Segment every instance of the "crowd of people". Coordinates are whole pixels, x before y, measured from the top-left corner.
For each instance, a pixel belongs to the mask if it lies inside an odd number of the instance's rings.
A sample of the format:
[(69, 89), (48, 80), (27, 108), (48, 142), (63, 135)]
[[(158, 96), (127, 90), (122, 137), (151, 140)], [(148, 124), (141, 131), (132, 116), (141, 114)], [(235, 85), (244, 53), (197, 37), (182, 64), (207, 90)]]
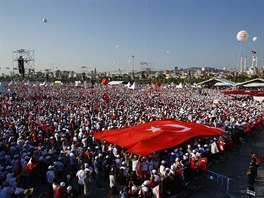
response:
[[(34, 179), (47, 187), (47, 192), (39, 196), (60, 198), (65, 197), (94, 197), (93, 192), (94, 187), (102, 188), (107, 185), (109, 189), (108, 197), (153, 197), (158, 190), (162, 197), (175, 197), (194, 176), (205, 170), (199, 166), (199, 159), (206, 159), (207, 164), (218, 159), (223, 152), (234, 144), (242, 144), (246, 135), (263, 124), (263, 103), (254, 100), (250, 97), (236, 97), (225, 95), (220, 90), (186, 88), (180, 90), (173, 86), (153, 91), (151, 86), (143, 86), (135, 90), (130, 90), (122, 86), (106, 86), (98, 85), (92, 88), (84, 89), (65, 85), (60, 87), (16, 84), (9, 88), (12, 93), (4, 93), (0, 94), (0, 152), (0, 197), (16, 197), (31, 196)], [(214, 137), (196, 137), (174, 147), (153, 153), (147, 156), (140, 156), (130, 153), (116, 145), (103, 141), (98, 141), (91, 135), (95, 132), (134, 126), (148, 122), (163, 119), (174, 119), (186, 122), (194, 122), (224, 129), (225, 135)]]

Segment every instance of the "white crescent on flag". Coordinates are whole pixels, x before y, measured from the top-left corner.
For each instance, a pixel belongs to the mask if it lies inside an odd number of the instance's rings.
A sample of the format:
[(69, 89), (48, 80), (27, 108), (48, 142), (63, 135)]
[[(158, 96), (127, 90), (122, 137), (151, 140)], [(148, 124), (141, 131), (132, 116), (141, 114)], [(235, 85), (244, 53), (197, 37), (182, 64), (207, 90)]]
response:
[(182, 128), (182, 130), (176, 131), (174, 132), (185, 132), (191, 130), (191, 128), (176, 124), (167, 124), (162, 126), (169, 126), (177, 128)]
[(181, 130), (173, 131), (174, 132), (185, 132), (191, 130), (191, 128), (176, 124), (168, 124), (159, 126), (154, 127), (156, 126), (151, 126), (151, 128), (145, 130), (152, 131), (154, 133), (158, 131), (163, 131), (165, 130), (162, 130), (162, 126), (167, 126), (177, 128), (179, 128), (177, 129), (181, 128)]

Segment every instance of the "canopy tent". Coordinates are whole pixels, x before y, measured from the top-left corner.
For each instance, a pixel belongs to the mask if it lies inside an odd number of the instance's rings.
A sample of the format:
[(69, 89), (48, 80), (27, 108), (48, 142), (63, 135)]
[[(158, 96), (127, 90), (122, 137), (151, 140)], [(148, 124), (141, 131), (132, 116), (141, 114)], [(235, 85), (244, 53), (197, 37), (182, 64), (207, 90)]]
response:
[(145, 156), (156, 151), (172, 147), (178, 145), (191, 138), (201, 136), (214, 136), (218, 135), (223, 134), (223, 130), (216, 128), (208, 127), (204, 125), (199, 124), (190, 122), (182, 122), (174, 120), (162, 120), (160, 121), (154, 121), (128, 128), (112, 130), (105, 131), (92, 134), (96, 139), (100, 140), (104, 140), (113, 144), (119, 145), (120, 147), (124, 148), (129, 152), (139, 155), (143, 155)]
[(122, 81), (112, 81), (107, 84), (109, 85), (120, 85), (124, 82)]
[(253, 83), (244, 84), (243, 87), (248, 88), (264, 88), (264, 82), (262, 83), (258, 82), (260, 83), (256, 82), (251, 82)]
[(238, 87), (251, 88), (264, 88), (264, 79), (260, 78), (255, 78), (257, 79), (251, 79), (253, 80), (246, 81), (242, 83), (238, 83), (237, 85)]
[(53, 84), (54, 87), (59, 87), (64, 84), (60, 81), (55, 81)]
[(129, 88), (131, 85), (131, 83), (129, 82), (124, 86)]
[(177, 88), (181, 89), (185, 87), (184, 86), (182, 83), (181, 81), (179, 85), (176, 85), (176, 89)]
[(232, 87), (233, 85), (229, 83), (225, 82), (218, 82), (214, 84), (214, 87)]
[(129, 87), (128, 88), (133, 90), (137, 89), (137, 86), (135, 82)]
[(206, 80), (197, 84), (198, 85), (200, 85), (204, 87), (211, 87), (216, 86), (220, 87), (218, 86), (227, 87), (233, 87), (237, 85), (237, 83), (221, 78), (212, 78), (207, 80)]

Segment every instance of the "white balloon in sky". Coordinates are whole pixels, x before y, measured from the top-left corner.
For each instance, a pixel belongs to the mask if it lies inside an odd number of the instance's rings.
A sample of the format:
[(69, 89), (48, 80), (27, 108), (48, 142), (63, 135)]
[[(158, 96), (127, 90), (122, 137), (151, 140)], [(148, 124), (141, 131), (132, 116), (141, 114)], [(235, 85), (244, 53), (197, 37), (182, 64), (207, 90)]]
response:
[(47, 19), (45, 18), (43, 18), (43, 22), (46, 23), (47, 23)]
[(256, 42), (258, 38), (255, 36), (254, 38), (253, 36), (253, 40), (252, 38), (253, 42)]
[(249, 34), (244, 30), (240, 30), (242, 31), (239, 31), (237, 35), (237, 39), (239, 42), (243, 42), (247, 40), (249, 36)]
[(116, 63), (117, 62), (114, 62), (114, 66)]
[(166, 50), (167, 55), (169, 52), (170, 54), (170, 50)]
[(116, 48), (119, 48), (119, 45), (116, 45)]

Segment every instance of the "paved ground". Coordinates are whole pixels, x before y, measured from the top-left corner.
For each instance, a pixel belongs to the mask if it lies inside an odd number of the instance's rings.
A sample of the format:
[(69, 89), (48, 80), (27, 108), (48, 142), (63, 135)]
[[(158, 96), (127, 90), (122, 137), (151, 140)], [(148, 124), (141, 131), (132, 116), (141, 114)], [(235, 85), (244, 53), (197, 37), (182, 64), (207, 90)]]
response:
[[(210, 170), (226, 176), (234, 179), (241, 183), (240, 186), (244, 187), (246, 186), (242, 185), (247, 183), (247, 178), (246, 173), (248, 169), (250, 158), (248, 152), (255, 152), (264, 159), (264, 129), (257, 131), (250, 135), (246, 139), (246, 143), (233, 149), (228, 151), (226, 155), (226, 160), (217, 162), (208, 168)], [(221, 180), (217, 188), (216, 185), (212, 185), (207, 183), (202, 183), (202, 189), (192, 193), (188, 196), (194, 198), (205, 197), (212, 197), (217, 198), (226, 197), (223, 192), (220, 188), (221, 184)], [(264, 197), (264, 166), (263, 163), (258, 169), (258, 176), (256, 181), (254, 185), (257, 193), (257, 197)], [(238, 197), (247, 197), (245, 191), (243, 190)], [(260, 191), (263, 191), (261, 196)]]
[[(264, 130), (262, 129), (246, 138), (246, 143), (240, 146), (238, 146), (226, 152), (225, 160), (220, 160), (209, 167), (209, 170), (213, 171), (225, 176), (229, 177), (246, 184), (247, 180), (246, 173), (248, 169), (250, 158), (248, 154), (250, 152), (254, 152), (261, 156), (264, 160)], [(189, 197), (193, 198), (208, 197), (212, 197), (217, 198), (228, 197), (223, 193), (225, 190), (221, 191), (220, 187), (221, 185), (216, 185), (212, 183), (204, 178), (200, 178), (198, 182), (199, 186), (190, 184), (186, 191), (182, 193), (180, 197)], [(264, 168), (263, 164), (259, 167), (258, 172), (258, 177), (255, 183), (255, 188), (264, 191)], [(104, 184), (102, 188), (94, 186), (93, 197), (106, 198), (108, 193), (108, 184)], [(35, 190), (33, 196), (34, 198), (38, 198), (39, 194), (43, 193), (47, 191), (47, 187), (44, 185), (39, 185), (38, 181), (34, 181)], [(247, 197), (245, 191), (243, 191), (239, 197)]]

